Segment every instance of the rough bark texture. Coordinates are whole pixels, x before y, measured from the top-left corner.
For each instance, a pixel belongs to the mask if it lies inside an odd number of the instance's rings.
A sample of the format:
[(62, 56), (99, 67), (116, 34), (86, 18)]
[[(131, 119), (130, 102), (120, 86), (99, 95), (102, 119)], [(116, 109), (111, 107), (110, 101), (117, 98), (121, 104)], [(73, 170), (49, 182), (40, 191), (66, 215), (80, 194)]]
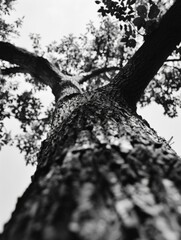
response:
[(15, 56), (2, 50), (0, 58), (19, 65), (32, 74), (36, 74), (47, 84), (51, 87), (56, 99), (58, 99), (50, 134), (43, 143), (38, 159), (38, 167), (31, 184), (19, 200), (11, 219), (5, 226), (4, 231), (0, 238), (2, 240), (73, 240), (77, 239), (84, 240), (116, 240), (120, 239), (127, 240), (181, 240), (181, 232), (180, 228), (181, 222), (181, 160), (165, 141), (157, 136), (156, 132), (140, 117), (133, 111), (136, 103), (146, 86), (175, 46), (181, 39), (181, 24), (180, 20), (181, 2), (177, 0), (174, 5), (162, 20), (159, 27), (149, 38), (119, 74), (114, 78), (112, 83), (92, 93), (81, 94), (80, 90), (68, 79), (62, 79), (45, 59), (37, 58), (37, 62), (30, 64), (36, 57), (23, 50), (8, 44), (0, 43), (0, 49), (5, 47), (13, 52)]
[(154, 130), (150, 128), (147, 122), (123, 105), (118, 104), (110, 99), (105, 92), (99, 90), (93, 94), (73, 95), (67, 100), (60, 100), (57, 105), (51, 132), (46, 141), (43, 142), (41, 151), (38, 158), (39, 163), (31, 184), (17, 204), (16, 209), (10, 221), (6, 225), (1, 240), (73, 240), (77, 239), (96, 240), (115, 240), (120, 239), (131, 240), (136, 239), (177, 240), (181, 238), (180, 230), (181, 218), (181, 197), (180, 192), (181, 174), (181, 161), (175, 153), (163, 139), (159, 138)]

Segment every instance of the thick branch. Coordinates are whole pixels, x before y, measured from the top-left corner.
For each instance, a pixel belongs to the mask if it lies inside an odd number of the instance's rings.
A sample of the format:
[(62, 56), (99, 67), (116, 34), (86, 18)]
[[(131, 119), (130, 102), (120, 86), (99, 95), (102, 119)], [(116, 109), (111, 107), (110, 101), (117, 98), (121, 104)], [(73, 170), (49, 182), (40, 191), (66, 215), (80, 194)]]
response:
[(140, 98), (148, 84), (157, 72), (167, 58), (175, 48), (177, 44), (181, 41), (181, 23), (180, 19), (181, 7), (181, 1), (177, 0), (173, 6), (168, 11), (162, 19), (160, 23), (158, 28), (147, 38), (145, 42), (135, 54), (129, 61), (125, 67), (121, 70), (113, 80), (113, 91), (114, 96), (118, 99), (122, 94), (127, 101), (130, 107), (134, 108), (137, 102)]
[(1, 74), (3, 75), (7, 75), (19, 73), (28, 73), (27, 69), (25, 69), (22, 67), (11, 67), (9, 68), (1, 69)]
[[(61, 85), (64, 80), (70, 80), (70, 77), (66, 76), (59, 72), (58, 71), (48, 60), (42, 57), (37, 56), (34, 54), (24, 49), (15, 46), (9, 43), (5, 42), (0, 42), (0, 59), (7, 61), (12, 64), (15, 64), (21, 67), (19, 68), (13, 68), (9, 69), (9, 73), (11, 71), (21, 70), (20, 69), (24, 72), (31, 74), (32, 76), (37, 78), (38, 80), (47, 85), (51, 88), (56, 98), (60, 97), (61, 91)], [(8, 69), (7, 70), (2, 70), (2, 75), (4, 71), (5, 75), (8, 71)], [(79, 91), (77, 86), (75, 86), (75, 89), (77, 89), (77, 93)], [(73, 83), (72, 86), (73, 88)]]
[(78, 82), (81, 84), (86, 81), (93, 77), (99, 76), (100, 74), (112, 71), (119, 70), (120, 70), (120, 68), (116, 66), (111, 66), (113, 67), (105, 67), (97, 69), (94, 70), (84, 74), (82, 76), (78, 77)]

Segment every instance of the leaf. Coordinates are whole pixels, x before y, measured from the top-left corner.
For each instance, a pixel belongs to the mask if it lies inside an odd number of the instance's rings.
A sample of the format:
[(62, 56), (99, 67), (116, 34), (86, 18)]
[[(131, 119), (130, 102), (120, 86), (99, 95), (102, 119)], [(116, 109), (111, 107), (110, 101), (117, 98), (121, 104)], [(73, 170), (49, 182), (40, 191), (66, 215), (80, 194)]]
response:
[(136, 41), (133, 39), (129, 39), (127, 43), (126, 44), (127, 48), (128, 47), (134, 48), (136, 45)]
[(121, 39), (121, 42), (127, 42), (128, 38), (129, 37), (125, 37)]
[(137, 10), (138, 15), (143, 18), (145, 18), (147, 15), (147, 7), (146, 9), (145, 5), (139, 5), (136, 10)]
[(138, 28), (138, 30), (142, 27), (144, 26), (145, 22), (144, 18), (140, 17), (138, 17), (133, 20), (134, 25)]
[(153, 31), (154, 31), (155, 28), (156, 30), (157, 24), (156, 20), (149, 20), (145, 22), (145, 29), (147, 34), (149, 34)]
[(156, 18), (158, 15), (160, 11), (158, 7), (156, 6), (158, 5), (153, 4), (150, 8), (150, 10), (148, 16), (150, 19)]
[(103, 17), (107, 15), (107, 14), (106, 10), (102, 7), (97, 11), (101, 13)]
[(135, 4), (136, 0), (128, 0), (128, 4), (131, 5)]

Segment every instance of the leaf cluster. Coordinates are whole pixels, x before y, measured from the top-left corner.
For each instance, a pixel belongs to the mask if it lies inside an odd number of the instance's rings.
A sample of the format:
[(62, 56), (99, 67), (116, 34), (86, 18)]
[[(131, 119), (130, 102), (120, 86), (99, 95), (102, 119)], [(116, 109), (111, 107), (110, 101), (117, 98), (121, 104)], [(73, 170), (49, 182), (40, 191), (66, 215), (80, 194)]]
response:
[[(18, 80), (22, 82), (22, 77), (17, 78), (16, 82), (14, 78), (7, 77), (0, 79), (0, 140), (0, 148), (5, 145), (10, 144), (10, 145), (14, 144), (19, 148), (21, 152), (24, 152), (27, 163), (31, 162), (32, 164), (35, 163), (36, 155), (39, 149), (41, 140), (46, 134), (48, 132), (52, 109), (44, 110), (44, 107), (39, 97), (36, 97), (36, 84), (30, 91), (24, 90), (22, 91), (19, 85)], [(8, 119), (18, 120), (19, 124), (19, 134), (14, 134), (6, 129), (5, 125), (6, 126)], [(30, 84), (26, 84), (25, 88), (30, 88)]]
[(6, 40), (6, 41), (10, 39), (10, 37), (14, 36), (19, 34), (18, 29), (22, 24), (23, 18), (19, 18), (17, 19), (13, 22), (8, 19), (10, 19), (9, 16), (11, 13), (13, 9), (13, 5), (16, 0), (1, 0), (0, 3), (0, 40)]
[(164, 0), (108, 0), (96, 0), (95, 2), (99, 7), (98, 11), (103, 17), (107, 16), (111, 16), (119, 21), (120, 29), (124, 29), (125, 35), (123, 40), (128, 47), (135, 47), (136, 45), (138, 36), (141, 36), (145, 38), (153, 31), (157, 28), (159, 20), (169, 7), (171, 3), (170, 4), (166, 4)]

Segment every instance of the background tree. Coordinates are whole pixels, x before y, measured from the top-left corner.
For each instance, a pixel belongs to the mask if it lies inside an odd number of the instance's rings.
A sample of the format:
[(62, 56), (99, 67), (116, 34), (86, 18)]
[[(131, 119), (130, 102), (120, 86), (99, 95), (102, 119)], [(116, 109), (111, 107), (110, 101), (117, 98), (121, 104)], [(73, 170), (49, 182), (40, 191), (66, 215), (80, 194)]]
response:
[[(180, 26), (177, 20), (180, 7), (178, 0), (175, 5), (146, 39), (144, 44), (113, 79), (108, 75), (106, 80), (111, 82), (106, 86), (104, 81), (99, 80), (99, 89), (93, 91), (91, 86), (84, 86), (86, 90), (91, 89), (92, 93), (83, 92), (73, 81), (83, 82), (92, 76), (112, 70), (118, 70), (124, 61), (119, 59), (119, 66), (111, 66), (109, 61), (111, 57), (109, 47), (103, 43), (109, 41), (109, 32), (105, 35), (106, 41), (102, 35), (95, 37), (96, 47), (93, 51), (98, 55), (89, 61), (86, 60), (86, 56), (79, 55), (84, 60), (84, 65), (77, 61), (87, 74), (72, 77), (67, 74), (67, 70), (72, 71), (71, 66), (63, 71), (63, 64), (56, 60), (54, 62), (62, 67), (61, 72), (46, 60), (7, 43), (1, 43), (1, 58), (19, 66), (3, 69), (3, 74), (19, 72), (29, 73), (35, 78), (51, 87), (57, 101), (57, 107), (53, 119), (54, 123), (49, 137), (42, 147), (42, 151), (39, 157), (39, 164), (36, 176), (32, 184), (18, 206), (17, 211), (25, 207), (22, 219), (33, 219), (34, 223), (31, 228), (31, 233), (27, 235), (26, 228), (22, 230), (21, 223), (15, 224), (12, 231), (6, 231), (4, 236), (14, 236), (16, 232), (16, 238), (23, 237), (30, 239), (34, 237), (39, 238), (56, 239), (59, 231), (53, 223), (57, 221), (60, 225), (62, 238), (68, 239), (75, 236), (84, 237), (94, 231), (94, 237), (106, 239), (112, 237), (117, 238), (120, 234), (133, 239), (143, 236), (150, 237), (146, 227), (155, 229), (157, 236), (167, 239), (167, 235), (178, 238), (176, 219), (179, 215), (175, 199), (170, 199), (175, 208), (175, 215), (173, 214), (172, 224), (167, 223), (171, 209), (171, 205), (165, 206), (164, 202), (169, 198), (164, 189), (170, 186), (172, 180), (179, 183), (177, 172), (172, 168), (175, 164), (179, 165), (175, 153), (170, 150), (169, 146), (156, 136), (153, 130), (149, 129), (147, 124), (138, 117), (135, 112), (135, 105), (145, 88), (164, 60), (180, 40), (179, 30)], [(12, 111), (21, 121), (30, 125), (30, 121), (32, 106), (40, 107), (27, 91), (18, 99), (18, 108)], [(70, 59), (69, 49), (75, 58), (79, 53), (73, 43), (72, 36), (69, 37), (70, 44), (65, 41), (61, 54)], [(135, 191), (142, 192), (146, 186), (146, 193), (151, 192), (150, 198), (158, 199), (159, 204), (153, 201), (152, 212), (149, 208), (150, 200), (145, 199), (145, 194), (139, 200)], [(45, 231), (40, 226), (36, 229), (36, 224), (40, 223), (38, 219), (39, 213), (36, 207), (41, 202), (43, 211), (41, 216), (45, 216)], [(68, 220), (64, 215), (63, 221), (53, 212), (55, 208), (67, 212)], [(66, 189), (70, 186), (73, 196), (64, 191), (58, 196), (54, 193), (62, 186)], [(145, 11), (144, 16), (148, 16), (143, 3), (134, 8), (140, 17), (140, 12)], [(114, 192), (114, 181), (124, 189), (121, 199), (119, 195), (123, 191)], [(128, 39), (127, 47), (131, 48), (136, 47), (135, 39)], [(36, 200), (36, 193), (39, 189), (40, 179), (42, 179), (40, 200)], [(170, 161), (161, 173), (161, 166), (167, 157)], [(53, 204), (49, 194), (44, 197), (44, 190), (52, 193), (55, 198)], [(74, 201), (73, 197), (75, 189), (80, 193), (79, 198)], [(103, 194), (99, 196), (94, 184), (98, 184)], [(105, 61), (103, 67), (99, 57), (103, 55), (105, 52)], [(94, 62), (99, 63), (102, 69), (94, 69)], [(163, 211), (157, 208), (161, 206), (169, 212), (163, 216)], [(133, 222), (127, 215), (130, 211), (135, 218)], [(47, 188), (45, 186), (49, 177), (48, 172), (52, 177)], [(48, 206), (51, 210), (50, 215), (46, 215), (45, 210)], [(139, 223), (144, 220), (145, 228), (139, 228)], [(6, 229), (19, 217), (15, 213), (14, 218)], [(32, 205), (26, 209), (25, 205), (26, 199)], [(156, 174), (157, 178), (152, 177), (148, 182), (150, 173)], [(149, 14), (155, 5), (151, 2), (149, 8)], [(162, 200), (159, 192), (154, 189), (164, 191)], [(152, 51), (156, 38), (158, 47)], [(171, 186), (168, 190), (173, 192), (177, 189)], [(105, 193), (106, 202), (102, 203), (102, 197)], [(88, 199), (93, 204), (84, 206)], [(75, 183), (86, 188), (76, 188)], [(64, 205), (63, 199), (68, 201), (68, 206)], [(144, 169), (139, 165), (139, 161), (143, 162)], [(102, 224), (109, 227), (108, 231), (104, 226), (101, 231)], [(31, 217), (32, 211), (31, 206), (36, 206)], [(110, 181), (106, 178), (107, 174), (111, 176)], [(111, 212), (113, 219), (107, 217)], [(104, 184), (108, 184), (108, 188), (104, 189)], [(125, 53), (122, 49), (120, 57)], [(60, 205), (56, 204), (60, 197)], [(166, 183), (161, 177), (167, 178)], [(130, 1), (131, 6), (136, 3)], [(79, 162), (81, 162), (83, 170), (82, 171)], [(160, 183), (159, 188), (154, 185)], [(51, 46), (49, 51), (55, 48)], [(24, 107), (24, 101), (28, 106)], [(143, 213), (147, 216), (141, 217)], [(70, 216), (73, 220), (69, 222)], [(60, 168), (63, 159), (63, 166)], [(158, 13), (158, 8), (154, 7)], [(137, 24), (135, 18), (133, 22)], [(81, 220), (85, 214), (85, 219)], [(122, 226), (122, 231), (118, 230)], [(92, 67), (93, 71), (89, 72)], [(29, 118), (25, 117), (26, 113)], [(155, 160), (156, 162), (150, 167)], [(140, 205), (143, 200), (144, 204)], [(112, 210), (116, 207), (116, 211)]]

